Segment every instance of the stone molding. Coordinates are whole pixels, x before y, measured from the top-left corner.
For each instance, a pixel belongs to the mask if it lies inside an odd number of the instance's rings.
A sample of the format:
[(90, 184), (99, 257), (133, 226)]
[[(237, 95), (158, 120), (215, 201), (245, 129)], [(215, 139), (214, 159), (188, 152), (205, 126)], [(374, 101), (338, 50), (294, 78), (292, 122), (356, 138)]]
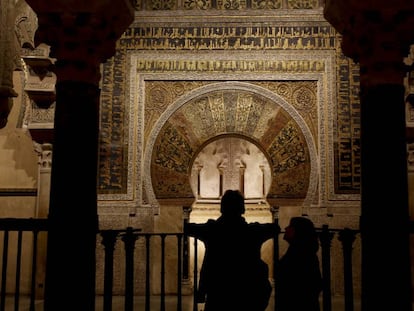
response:
[[(171, 114), (188, 100), (190, 95), (186, 95), (178, 100), (165, 112), (152, 131), (151, 138), (143, 144), (144, 121), (142, 113), (145, 103), (141, 101), (145, 98), (145, 82), (160, 79), (182, 80), (180, 79), (199, 80), (211, 79), (216, 80), (236, 80), (242, 82), (236, 83), (227, 83), (225, 87), (238, 87), (243, 88), (247, 85), (242, 81), (251, 80), (270, 80), (275, 78), (275, 73), (247, 72), (218, 73), (182, 72), (166, 72), (154, 73), (138, 70), (138, 63), (153, 60), (166, 60), (175, 61), (197, 59), (201, 61), (206, 58), (213, 60), (223, 57), (224, 53), (216, 51), (214, 56), (207, 52), (198, 52), (196, 56), (192, 52), (181, 51), (173, 54), (161, 51), (142, 51), (138, 52), (130, 52), (127, 57), (129, 66), (127, 87), (129, 107), (128, 152), (128, 158), (134, 159), (134, 162), (128, 160), (128, 189), (127, 194), (102, 194), (98, 196), (100, 206), (107, 206), (111, 200), (116, 200), (118, 205), (144, 207), (147, 203), (157, 209), (158, 204), (153, 192), (149, 168), (152, 149), (155, 142), (156, 134)], [(310, 54), (306, 54), (308, 58), (321, 61), (323, 70), (319, 72), (291, 72), (277, 73), (278, 79), (317, 80), (320, 86), (319, 95), (320, 126), (318, 129), (320, 138), (316, 141), (297, 112), (291, 107), (286, 107), (303, 127), (312, 150), (312, 160), (313, 166), (311, 186), (305, 204), (309, 206), (317, 205), (328, 206), (332, 201), (339, 200), (343, 202), (348, 201), (348, 205), (354, 205), (358, 199), (358, 195), (336, 194), (333, 187), (334, 179), (333, 133), (334, 127), (335, 96), (336, 92), (333, 51), (315, 51)], [(300, 59), (304, 54), (298, 51), (270, 52), (263, 53), (262, 51), (238, 52), (232, 51), (232, 59), (252, 59), (285, 60)], [(214, 85), (199, 89), (191, 95), (193, 97), (220, 86)], [(268, 93), (273, 100), (280, 101), (275, 95)], [(323, 102), (329, 102), (333, 104), (324, 107)], [(267, 91), (261, 89), (257, 92)]]

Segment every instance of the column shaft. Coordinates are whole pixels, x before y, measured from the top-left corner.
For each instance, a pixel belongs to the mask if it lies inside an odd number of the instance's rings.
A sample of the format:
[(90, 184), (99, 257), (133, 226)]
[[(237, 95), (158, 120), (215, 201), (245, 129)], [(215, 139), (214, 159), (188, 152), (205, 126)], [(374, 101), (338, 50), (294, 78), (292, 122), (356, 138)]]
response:
[[(36, 218), (48, 218), (50, 196), (51, 162), (53, 153), (52, 152), (52, 144), (44, 143), (43, 145), (37, 144), (38, 148), (39, 158), (37, 194), (36, 211)], [(47, 259), (47, 235), (42, 233), (38, 235), (36, 275), (36, 299), (44, 299), (45, 272)]]
[(408, 186), (407, 167), (405, 106), (404, 99), (404, 77), (407, 71), (402, 59), (409, 54), (409, 47), (414, 41), (412, 26), (414, 19), (414, 1), (397, 0), (393, 2), (383, 0), (375, 2), (355, 0), (327, 0), (324, 9), (324, 16), (342, 35), (342, 52), (360, 64), (361, 102), (361, 221), (360, 225), (362, 249), (362, 311), (391, 310), (407, 311), (412, 309), (410, 264)]
[(411, 310), (410, 287), (409, 232), (407, 173), (406, 151), (404, 89), (403, 85), (389, 84), (380, 84), (372, 86), (362, 85), (361, 108), (361, 157), (362, 161), (361, 215), (362, 267), (362, 310)]
[(95, 292), (95, 259), (96, 237), (98, 228), (97, 205), (97, 160), (98, 142), (99, 88), (94, 84), (88, 84), (83, 82), (61, 81), (56, 84), (57, 103), (55, 113), (55, 140), (52, 167), (50, 207), (49, 215), (50, 225), (48, 240), (48, 263), (46, 272), (45, 311), (68, 310), (94, 310)]

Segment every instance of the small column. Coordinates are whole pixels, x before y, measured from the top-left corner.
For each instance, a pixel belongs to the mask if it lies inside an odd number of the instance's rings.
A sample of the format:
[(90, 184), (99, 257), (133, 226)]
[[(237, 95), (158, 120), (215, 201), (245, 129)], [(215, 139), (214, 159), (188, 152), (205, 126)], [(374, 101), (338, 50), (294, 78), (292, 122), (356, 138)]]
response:
[[(183, 265), (182, 272), (182, 287), (183, 293), (187, 294), (191, 293), (191, 284), (192, 286), (191, 280), (189, 276), (190, 260), (190, 252), (189, 237), (186, 235), (184, 235), (183, 240), (183, 258), (182, 267)], [(191, 206), (183, 206), (183, 231), (186, 224), (189, 223), (189, 220), (192, 209)]]
[(219, 175), (219, 198), (221, 198), (223, 196), (224, 192), (224, 175), (225, 167), (220, 164), (218, 167)]
[[(279, 299), (278, 301), (279, 289), (278, 279), (279, 273), (279, 261), (280, 257), (279, 246), (279, 235), (278, 235), (274, 237), (273, 242), (273, 267), (272, 278), (271, 283), (272, 281), (272, 286), (274, 289), (274, 310), (278, 310), (279, 308)], [(271, 206), (270, 211), (272, 215), (272, 221), (275, 225), (279, 226), (279, 211), (280, 207), (278, 206)]]
[(36, 34), (36, 44), (47, 43), (51, 48), (50, 56), (57, 59), (54, 67), (57, 79), (56, 86), (56, 101), (50, 202), (49, 213), (49, 224), (44, 311), (66, 310), (95, 311), (95, 283), (96, 253), (98, 226), (97, 203), (97, 181), (99, 120), (100, 78), (100, 64), (114, 54), (116, 41), (134, 19), (134, 11), (130, 1), (77, 0), (73, 1), (59, 0), (54, 1), (28, 0), (27, 2), (38, 16), (39, 27)]
[(200, 199), (201, 197), (201, 171), (203, 167), (203, 165), (198, 165), (196, 166), (197, 180), (197, 188), (196, 199)]
[(36, 144), (35, 148), (38, 152), (39, 158), (38, 167), (39, 165), (38, 174), (37, 201), (36, 208), (36, 218), (47, 218), (48, 216), (49, 204), (50, 196), (50, 185), (52, 162), (52, 144), (48, 143), (40, 144), (34, 143)]
[(414, 18), (413, 14), (407, 14), (414, 11), (414, 2), (401, 0), (390, 1), (379, 1), (374, 8), (371, 2), (356, 0), (328, 0), (325, 7), (325, 17), (343, 36), (342, 47), (343, 53), (360, 64), (361, 104), (361, 219), (360, 223), (362, 250), (362, 311), (384, 309), (406, 311), (411, 310), (411, 284), (409, 240), (408, 191), (407, 179), (406, 134), (404, 88), (403, 82), (407, 71), (402, 60), (409, 52), (409, 46), (414, 40), (412, 29)]
[(245, 195), (245, 175), (246, 167), (242, 165), (242, 166), (239, 167), (239, 189), (242, 194)]
[(265, 176), (265, 172), (264, 165), (259, 165), (259, 168), (261, 172), (261, 178), (262, 176), (261, 181), (262, 181), (261, 190), (261, 194), (263, 199), (265, 198), (266, 192), (266, 187)]
[[(35, 143), (35, 148), (37, 151), (39, 156), (38, 169), (38, 181), (37, 192), (36, 213), (35, 218), (47, 218), (49, 209), (50, 193), (51, 168), (52, 164), (52, 144), (48, 143), (41, 144)], [(46, 262), (47, 240), (47, 236), (41, 233), (38, 238), (37, 258), (36, 277), (36, 299), (44, 299), (44, 293)]]
[(126, 232), (120, 236), (124, 243), (125, 255), (125, 290), (124, 311), (133, 311), (134, 293), (134, 256), (135, 244), (138, 237), (137, 231), (140, 231), (140, 229), (134, 229), (131, 227), (127, 227)]

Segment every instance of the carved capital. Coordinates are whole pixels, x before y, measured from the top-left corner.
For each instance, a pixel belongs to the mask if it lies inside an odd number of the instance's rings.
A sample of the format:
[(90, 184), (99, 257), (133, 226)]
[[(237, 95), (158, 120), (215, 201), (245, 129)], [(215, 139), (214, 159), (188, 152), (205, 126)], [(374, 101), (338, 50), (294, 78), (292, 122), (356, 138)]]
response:
[(324, 10), (324, 16), (342, 35), (342, 49), (344, 54), (360, 64), (361, 70), (361, 83), (371, 85), (386, 83), (392, 83), (401, 84), (407, 69), (403, 62), (404, 57), (409, 53), (410, 45), (414, 40), (414, 35), (412, 28), (414, 21), (414, 2), (399, 0), (394, 2), (384, 1), (377, 1), (374, 7), (370, 1), (350, 0), (327, 0)]
[(183, 206), (183, 219), (188, 221), (189, 219), (190, 214), (192, 210), (191, 206)]
[(41, 144), (34, 142), (35, 150), (38, 154), (39, 158), (38, 164), (41, 171), (44, 170), (51, 170), (52, 164), (52, 154), (53, 148), (52, 144), (48, 143)]
[(58, 0), (53, 2), (42, 0), (27, 0), (29, 4), (37, 14), (39, 26), (35, 39), (36, 44), (45, 43), (51, 46), (50, 56), (57, 59), (56, 64), (56, 73), (59, 80), (74, 80), (97, 84), (100, 78), (99, 65), (114, 54), (116, 41), (133, 21), (134, 17), (134, 10), (129, 0), (117, 1), (108, 1), (94, 0), (90, 1), (76, 0)]

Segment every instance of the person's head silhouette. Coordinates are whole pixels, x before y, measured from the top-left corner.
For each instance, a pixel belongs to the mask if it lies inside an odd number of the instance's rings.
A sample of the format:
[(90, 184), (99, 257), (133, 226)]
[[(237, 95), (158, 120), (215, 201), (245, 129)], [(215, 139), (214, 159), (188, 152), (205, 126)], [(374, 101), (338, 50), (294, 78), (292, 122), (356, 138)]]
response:
[(226, 217), (230, 216), (231, 217), (235, 217), (240, 216), (245, 213), (245, 207), (244, 198), (241, 192), (237, 190), (226, 190), (223, 196), (222, 195), (220, 211), (222, 215)]
[(313, 223), (310, 219), (303, 217), (292, 217), (288, 226), (285, 230), (284, 238), (290, 245), (302, 247), (317, 250), (319, 246), (318, 243), (318, 237)]

